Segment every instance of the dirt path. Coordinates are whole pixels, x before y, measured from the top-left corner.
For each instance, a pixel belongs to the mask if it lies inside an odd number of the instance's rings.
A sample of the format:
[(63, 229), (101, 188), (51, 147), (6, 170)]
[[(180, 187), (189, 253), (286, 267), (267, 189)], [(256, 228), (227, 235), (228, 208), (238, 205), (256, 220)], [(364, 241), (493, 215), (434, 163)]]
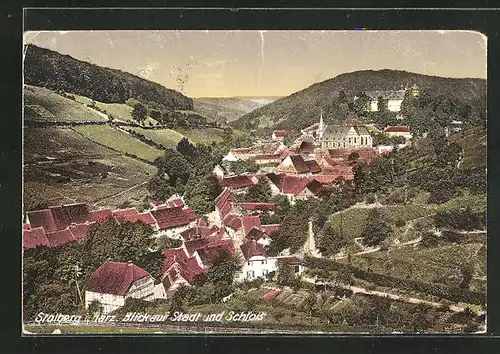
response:
[[(401, 301), (414, 304), (420, 304), (420, 303), (435, 307), (441, 307), (443, 304), (422, 299), (411, 297), (407, 297), (395, 294), (380, 291), (370, 290), (364, 288), (348, 285), (343, 284), (336, 282), (329, 283), (343, 288), (353, 291), (353, 293), (360, 293), (370, 295), (374, 295), (380, 297), (387, 298), (398, 301)], [(450, 305), (449, 309), (454, 312), (461, 312), (466, 309), (458, 306)], [(316, 279), (307, 277), (303, 277), (303, 280), (310, 283), (316, 284)]]

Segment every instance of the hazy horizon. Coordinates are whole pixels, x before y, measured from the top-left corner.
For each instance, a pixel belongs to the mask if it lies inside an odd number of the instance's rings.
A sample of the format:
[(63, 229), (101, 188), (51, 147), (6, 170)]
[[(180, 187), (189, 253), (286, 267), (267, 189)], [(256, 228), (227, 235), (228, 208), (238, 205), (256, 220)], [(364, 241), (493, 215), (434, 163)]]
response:
[(464, 31), (205, 31), (53, 31), (25, 32), (24, 43), (37, 45), (96, 65), (122, 70), (178, 91), (192, 98), (251, 98), (284, 97), (318, 83), (349, 72), (369, 70), (401, 70), (424, 75), (457, 78), (473, 78), (486, 79), (486, 37), (478, 32)]

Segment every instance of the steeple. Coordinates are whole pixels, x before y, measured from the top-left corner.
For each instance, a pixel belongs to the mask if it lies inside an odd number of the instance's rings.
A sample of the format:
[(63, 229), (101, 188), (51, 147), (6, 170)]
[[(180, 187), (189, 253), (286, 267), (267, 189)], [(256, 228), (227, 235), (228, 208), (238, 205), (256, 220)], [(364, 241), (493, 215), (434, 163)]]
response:
[(320, 116), (320, 120), (318, 128), (319, 131), (323, 131), (324, 130), (324, 126), (323, 117), (322, 110), (321, 108)]

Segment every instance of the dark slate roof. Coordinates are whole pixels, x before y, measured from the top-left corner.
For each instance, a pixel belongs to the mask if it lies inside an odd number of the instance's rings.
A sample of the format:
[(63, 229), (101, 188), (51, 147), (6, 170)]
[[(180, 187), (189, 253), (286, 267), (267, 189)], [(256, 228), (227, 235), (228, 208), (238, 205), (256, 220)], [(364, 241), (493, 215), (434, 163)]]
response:
[(379, 97), (383, 97), (385, 99), (404, 99), (405, 94), (405, 90), (376, 90), (372, 91), (365, 91), (365, 94), (371, 98), (373, 100), (378, 100)]

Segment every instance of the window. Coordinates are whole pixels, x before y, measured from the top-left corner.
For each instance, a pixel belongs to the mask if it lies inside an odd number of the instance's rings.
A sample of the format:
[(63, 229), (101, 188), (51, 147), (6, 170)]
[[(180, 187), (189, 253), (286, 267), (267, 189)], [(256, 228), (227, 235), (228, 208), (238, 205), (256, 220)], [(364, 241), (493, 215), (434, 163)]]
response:
[(295, 265), (294, 269), (295, 271), (295, 273), (299, 273), (300, 269), (300, 266), (299, 265)]
[(267, 260), (263, 260), (262, 259), (261, 264), (267, 264)]
[(247, 271), (247, 279), (251, 279), (254, 278), (254, 271)]
[(263, 277), (264, 276), (267, 276), (268, 274), (268, 270), (264, 269), (262, 272)]
[(251, 265), (251, 261), (248, 261), (248, 265)]
[(353, 143), (352, 142), (350, 137), (348, 140), (349, 144)]

